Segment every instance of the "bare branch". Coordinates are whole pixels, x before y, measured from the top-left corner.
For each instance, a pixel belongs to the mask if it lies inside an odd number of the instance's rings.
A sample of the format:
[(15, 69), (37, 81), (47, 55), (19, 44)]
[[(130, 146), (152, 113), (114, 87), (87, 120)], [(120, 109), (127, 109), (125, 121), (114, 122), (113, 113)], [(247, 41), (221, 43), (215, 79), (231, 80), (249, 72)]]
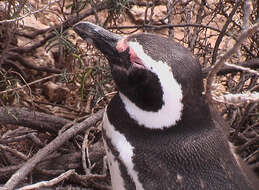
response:
[(215, 46), (213, 52), (212, 59), (212, 63), (213, 65), (216, 61), (217, 56), (218, 52), (219, 46), (226, 32), (228, 27), (232, 20), (232, 19), (238, 8), (242, 2), (242, 0), (238, 0), (235, 5), (230, 14), (228, 17), (228, 19), (224, 25), (216, 41)]
[(20, 86), (16, 88), (5, 90), (0, 92), (0, 95), (6, 93), (22, 89), (26, 87), (28, 87), (32, 85), (46, 80), (60, 76), (64, 75), (63, 73), (61, 74), (55, 74), (48, 76), (44, 78), (39, 79), (35, 81), (28, 83), (22, 86)]
[[(251, 69), (258, 69), (259, 67), (259, 58), (255, 58), (255, 59), (248, 60), (244, 62), (236, 63), (235, 66), (241, 66), (243, 68), (249, 67)], [(241, 67), (235, 67), (227, 66), (225, 63), (224, 65), (221, 69), (217, 74), (218, 75), (224, 75), (229, 73), (233, 73), (240, 72), (243, 70), (239, 68)], [(213, 69), (211, 68), (207, 68), (202, 70), (204, 77), (207, 77), (208, 73)]]
[(44, 187), (50, 187), (55, 185), (68, 178), (72, 175), (73, 175), (75, 171), (74, 170), (70, 170), (68, 171), (49, 181), (43, 181), (30, 185), (28, 185), (18, 189), (19, 190), (30, 190), (39, 188)]
[(54, 0), (56, 1), (51, 1), (44, 7), (38, 10), (31, 12), (30, 12), (23, 16), (16, 18), (8, 20), (4, 20), (0, 21), (0, 24), (5, 23), (14, 22), (24, 19), (26, 17), (36, 14), (45, 10), (51, 5), (55, 3), (61, 1), (59, 0)]
[[(169, 28), (167, 29), (172, 29), (178, 27), (198, 27), (203, 28), (210, 29), (212, 30), (220, 33), (222, 31), (214, 27), (207, 25), (199, 24), (195, 24), (189, 23), (187, 24), (165, 24), (157, 25), (159, 24), (153, 25), (149, 25), (145, 24), (141, 25), (123, 26), (115, 26), (107, 27), (107, 29), (125, 29), (146, 28), (151, 28), (153, 30), (159, 30)], [(225, 33), (226, 35), (231, 36), (230, 34), (226, 33)]]
[(213, 99), (218, 102), (222, 103), (229, 104), (237, 106), (241, 106), (245, 105), (249, 103), (258, 103), (259, 101), (259, 93), (255, 92), (251, 93), (249, 92), (247, 92), (243, 94), (229, 94), (218, 96), (217, 96), (213, 94)]
[(255, 71), (257, 70), (253, 70), (249, 68), (248, 68), (233, 64), (229, 63), (225, 63), (225, 65), (236, 69), (237, 70), (248, 72), (259, 76), (259, 72)]
[(7, 151), (24, 160), (27, 160), (29, 158), (27, 156), (20, 152), (7, 146), (1, 145), (0, 143), (0, 149)]
[[(53, 30), (60, 31), (62, 27), (63, 31), (67, 30), (68, 28), (72, 26), (76, 23), (88, 16), (93, 15), (95, 12), (96, 11), (98, 12), (105, 9), (109, 9), (112, 5), (108, 3), (99, 3), (94, 9), (90, 9), (85, 11), (84, 13), (77, 16), (72, 16), (70, 17), (65, 21), (61, 24), (54, 27), (51, 27), (51, 30), (48, 30), (48, 32), (55, 31)], [(30, 46), (14, 48), (12, 49), (11, 50), (15, 52), (22, 53), (30, 52), (30, 51), (42, 46), (52, 38), (55, 36), (55, 33), (50, 33), (49, 35), (44, 38), (44, 39)]]
[[(90, 131), (88, 130), (87, 129), (84, 136), (84, 140), (83, 141), (81, 150), (82, 154), (82, 163), (85, 173), (86, 174), (90, 174), (91, 168), (91, 162), (89, 158), (88, 146), (89, 146), (88, 138), (89, 134)], [(87, 167), (87, 163), (86, 165), (87, 162), (89, 167)], [(87, 157), (87, 161), (86, 159)]]
[(57, 137), (51, 142), (46, 146), (40, 150), (30, 159), (25, 163), (23, 167), (22, 167), (12, 175), (12, 176), (7, 182), (4, 186), (3, 189), (9, 190), (13, 190), (19, 183), (20, 181), (24, 179), (24, 177), (28, 175), (37, 164), (48, 155), (65, 143), (68, 140), (75, 135), (84, 130), (85, 130), (95, 123), (101, 119), (103, 114), (104, 110), (99, 111), (80, 123), (75, 125)]
[(251, 0), (246, 0), (244, 4), (244, 14), (243, 23), (244, 21), (243, 28), (241, 29), (246, 30), (249, 26), (249, 18), (252, 11), (252, 4)]
[(57, 134), (59, 129), (60, 129), (66, 124), (70, 122), (69, 120), (65, 119), (55, 116), (38, 112), (29, 110), (24, 108), (3, 107), (0, 107), (0, 123), (3, 124), (7, 124), (20, 125), (29, 128), (37, 130), (46, 132), (47, 131), (51, 133)]
[(237, 51), (240, 46), (244, 41), (245, 40), (255, 32), (256, 32), (259, 27), (259, 23), (256, 23), (241, 34), (241, 35), (237, 41), (232, 48), (227, 51), (224, 55), (219, 58), (214, 67), (209, 74), (207, 78), (206, 92), (206, 96), (210, 102), (211, 101), (212, 101), (211, 93), (212, 85), (213, 81), (217, 74), (220, 70), (224, 64), (225, 61), (232, 55)]

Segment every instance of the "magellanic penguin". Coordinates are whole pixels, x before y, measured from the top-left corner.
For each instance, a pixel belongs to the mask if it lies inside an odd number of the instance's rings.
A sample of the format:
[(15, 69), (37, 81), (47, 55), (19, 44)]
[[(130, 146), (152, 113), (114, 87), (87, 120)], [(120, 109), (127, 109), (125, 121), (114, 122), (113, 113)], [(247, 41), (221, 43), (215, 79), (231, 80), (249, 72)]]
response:
[(199, 64), (190, 51), (170, 39), (152, 34), (136, 34), (125, 37), (112, 33), (98, 26), (88, 22), (80, 22), (74, 26), (75, 32), (84, 39), (90, 42), (106, 56), (110, 64), (112, 75), (119, 92), (113, 97), (106, 110), (103, 120), (103, 132), (111, 178), (112, 190), (237, 190), (253, 190), (252, 186), (236, 161), (231, 151), (226, 138), (222, 131), (214, 124), (208, 107), (202, 94), (203, 88), (201, 69)]

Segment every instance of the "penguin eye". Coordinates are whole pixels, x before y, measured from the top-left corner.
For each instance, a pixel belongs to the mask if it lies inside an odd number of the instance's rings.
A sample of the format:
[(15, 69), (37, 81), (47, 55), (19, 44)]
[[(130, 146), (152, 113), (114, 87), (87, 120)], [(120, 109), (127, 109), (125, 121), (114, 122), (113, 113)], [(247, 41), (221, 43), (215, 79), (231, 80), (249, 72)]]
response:
[(119, 52), (120, 56), (124, 57), (128, 57), (130, 53), (130, 49), (128, 47), (127, 49), (123, 50), (125, 51)]
[(129, 62), (130, 58), (129, 49), (128, 47), (125, 51), (121, 52), (120, 52), (118, 57), (119, 57), (121, 62), (123, 63), (127, 62), (127, 59)]
[(145, 68), (142, 62), (140, 61), (136, 61), (132, 62), (134, 64), (132, 65), (138, 68)]

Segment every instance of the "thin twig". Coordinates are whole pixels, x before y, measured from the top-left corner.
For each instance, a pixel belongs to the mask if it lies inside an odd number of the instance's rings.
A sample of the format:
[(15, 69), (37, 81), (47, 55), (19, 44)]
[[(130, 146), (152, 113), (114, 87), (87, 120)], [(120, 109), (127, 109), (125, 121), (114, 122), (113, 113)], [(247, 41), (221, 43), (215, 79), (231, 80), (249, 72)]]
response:
[(51, 180), (47, 181), (43, 181), (30, 185), (28, 185), (18, 189), (19, 190), (28, 190), (37, 189), (43, 187), (50, 187), (55, 185), (68, 178), (72, 175), (74, 174), (75, 170), (73, 169), (71, 170), (66, 171), (68, 172), (63, 173), (57, 177)]
[(3, 145), (0, 144), (0, 149), (7, 151), (22, 159), (23, 160), (28, 160), (28, 157), (22, 153), (18, 151), (7, 146)]
[(52, 38), (55, 37), (56, 34), (51, 31), (60, 31), (62, 27), (64, 32), (67, 29), (86, 17), (94, 14), (94, 11), (98, 11), (97, 12), (101, 11), (105, 9), (108, 9), (112, 7), (112, 4), (110, 3), (98, 3), (100, 4), (96, 5), (95, 10), (93, 9), (86, 10), (85, 12), (77, 16), (72, 16), (70, 17), (61, 24), (54, 27), (51, 27), (51, 30), (49, 30), (50, 34), (44, 38), (44, 39), (29, 46), (13, 48), (9, 50), (15, 51), (19, 53), (25, 53), (38, 48), (42, 46), (46, 43)]
[(239, 70), (251, 73), (259, 76), (259, 72), (255, 70), (253, 70), (249, 68), (244, 67), (230, 63), (225, 63), (225, 65), (236, 69), (237, 70)]
[(82, 121), (90, 116), (86, 115), (78, 118), (77, 118), (63, 126), (59, 131), (58, 134), (61, 135), (59, 134), (63, 133), (69, 128), (75, 124)]
[(213, 95), (213, 99), (218, 102), (228, 104), (237, 106), (241, 106), (245, 105), (249, 103), (254, 103), (259, 102), (259, 93), (253, 92), (254, 93), (246, 92), (248, 93), (236, 94), (229, 94), (217, 96), (218, 95)]
[[(88, 148), (89, 144), (88, 137), (90, 132), (89, 128), (88, 130), (86, 130), (84, 137), (84, 139), (82, 145), (82, 164), (86, 175), (91, 173), (92, 166), (89, 156)], [(88, 163), (88, 168), (87, 166)]]
[[(195, 27), (194, 28), (192, 36), (191, 34), (190, 43), (189, 41), (190, 46), (189, 46), (193, 53), (195, 46), (195, 44), (197, 40), (198, 36), (199, 28)], [(207, 3), (203, 0), (202, 1), (200, 5), (199, 4), (198, 12), (196, 16), (196, 22), (194, 23), (201, 24), (203, 19), (202, 16), (202, 15), (204, 11), (204, 4)]]
[(26, 68), (35, 70), (44, 72), (56, 74), (60, 74), (62, 71), (60, 69), (52, 68), (48, 66), (36, 66), (36, 64), (35, 63), (31, 63), (25, 59), (22, 55), (17, 53), (14, 51), (7, 51), (5, 55), (4, 54), (5, 62), (10, 61), (15, 62), (19, 62), (20, 64)]
[[(218, 29), (208, 25), (199, 24), (195, 24), (189, 23), (187, 24), (164, 24), (158, 25), (160, 24), (152, 25), (144, 25), (146, 24), (140, 25), (124, 26), (115, 26), (107, 27), (107, 29), (127, 29), (144, 28), (152, 28), (154, 30), (159, 30), (169, 28), (169, 29), (179, 27), (198, 27), (203, 28), (210, 29), (212, 30), (220, 33), (222, 31)], [(226, 35), (231, 36), (233, 35), (226, 33), (225, 33)]]
[(0, 139), (0, 143), (5, 144), (6, 144), (19, 141), (23, 140), (27, 138), (31, 139), (32, 141), (41, 147), (45, 146), (44, 145), (41, 141), (36, 135), (36, 133), (29, 133), (27, 134), (26, 134), (18, 136), (6, 138), (1, 137), (3, 138)]
[[(30, 97), (32, 97), (32, 92), (30, 87), (27, 82), (21, 74), (15, 71), (10, 71), (10, 73), (13, 73), (19, 76), (25, 84), (25, 87), (26, 85), (29, 90)], [(0, 93), (1, 93), (1, 92), (0, 91)]]
[(43, 148), (38, 151), (34, 156), (25, 163), (23, 167), (22, 167), (12, 175), (12, 176), (6, 183), (3, 188), (5, 190), (13, 190), (20, 182), (20, 181), (24, 179), (40, 161), (64, 144), (64, 143), (75, 135), (84, 130), (85, 130), (94, 124), (101, 119), (103, 114), (104, 110), (100, 110), (82, 122), (75, 125), (63, 133), (56, 137), (56, 138)]
[(238, 0), (232, 10), (229, 16), (228, 15), (228, 19), (224, 25), (216, 41), (215, 46), (213, 52), (212, 59), (212, 63), (213, 65), (216, 61), (217, 56), (220, 43), (221, 43), (223, 38), (226, 33), (228, 27), (232, 20), (232, 19), (238, 8), (242, 2), (242, 0)]
[(148, 23), (149, 25), (153, 23), (153, 21), (154, 9), (156, 5), (156, 1), (158, 0), (154, 0), (153, 4), (151, 8), (151, 12), (149, 16), (149, 21), (148, 19), (149, 22)]
[[(237, 66), (242, 66), (242, 68), (246, 68), (249, 67), (251, 69), (258, 69), (259, 67), (259, 58), (254, 58), (256, 59), (251, 59), (243, 62), (239, 62), (234, 65)], [(226, 64), (224, 64), (224, 65), (221, 69), (217, 74), (218, 75), (224, 75), (230, 73), (234, 73), (242, 71), (243, 70), (241, 70), (236, 67), (235, 68), (230, 66), (226, 66)], [(212, 67), (208, 67), (210, 68), (206, 68), (202, 70), (204, 77), (205, 78), (206, 78), (208, 74), (212, 69)]]
[[(172, 0), (167, 0), (167, 6), (166, 4), (167, 11), (167, 15), (168, 23), (169, 25), (173, 23), (173, 17), (174, 19), (173, 12), (173, 5)], [(171, 39), (175, 38), (174, 37), (174, 30), (173, 28), (169, 28), (168, 34), (168, 38)]]
[(212, 85), (213, 81), (217, 74), (223, 66), (225, 61), (232, 55), (233, 55), (244, 41), (245, 40), (255, 32), (256, 32), (259, 27), (259, 22), (255, 24), (242, 33), (241, 35), (232, 48), (229, 49), (224, 55), (219, 58), (214, 67), (209, 73), (207, 78), (206, 93), (205, 93), (207, 98), (211, 103), (212, 101), (211, 92), (212, 88)]
[(244, 11), (244, 15), (243, 19), (244, 25), (243, 23), (242, 29), (245, 30), (249, 27), (249, 18), (251, 14), (252, 10), (252, 4), (251, 0), (246, 0), (244, 4), (244, 9), (243, 7)]
[(45, 10), (51, 5), (55, 3), (60, 1), (61, 0), (57, 0), (55, 1), (51, 1), (44, 7), (38, 10), (31, 12), (30, 12), (23, 16), (16, 18), (8, 20), (4, 20), (0, 21), (0, 24), (12, 22), (14, 22), (24, 19), (24, 18), (29, 16), (32, 15), (36, 14)]
[[(44, 78), (42, 78), (38, 80), (28, 83), (22, 86), (17, 87), (15, 88), (2, 91), (0, 91), (0, 95), (6, 93), (22, 89), (26, 87), (28, 87), (32, 85), (46, 80), (60, 76), (65, 75), (62, 73), (60, 74), (55, 74), (48, 76)], [(67, 73), (67, 75), (72, 75), (68, 73)]]

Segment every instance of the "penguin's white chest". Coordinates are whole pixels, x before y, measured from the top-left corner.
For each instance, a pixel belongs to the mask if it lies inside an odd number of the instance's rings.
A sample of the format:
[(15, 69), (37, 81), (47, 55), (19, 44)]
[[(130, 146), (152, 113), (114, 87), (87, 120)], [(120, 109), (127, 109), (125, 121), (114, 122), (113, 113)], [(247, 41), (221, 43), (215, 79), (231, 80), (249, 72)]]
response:
[[(112, 188), (114, 190), (126, 190), (125, 186), (125, 182), (122, 177), (120, 168), (120, 164), (123, 164), (127, 171), (127, 175), (129, 175), (134, 183), (136, 187), (136, 190), (144, 190), (144, 189), (138, 178), (138, 172), (134, 170), (133, 155), (134, 157), (134, 147), (127, 140), (124, 135), (118, 131), (117, 132), (115, 127), (111, 124), (107, 116), (107, 115), (106, 111), (104, 114), (103, 121), (103, 128), (105, 132), (106, 137), (110, 140), (112, 147), (107, 146), (110, 143), (106, 143), (104, 138), (104, 142), (110, 171), (111, 176)], [(119, 153), (117, 157), (113, 155), (111, 149), (115, 149), (115, 151)]]
[(125, 187), (125, 185), (123, 179), (121, 175), (121, 171), (120, 171), (118, 159), (117, 161), (114, 155), (113, 155), (111, 151), (108, 147), (104, 139), (104, 144), (106, 152), (108, 162), (108, 166), (110, 171), (112, 185), (112, 189), (115, 190), (126, 190)]

